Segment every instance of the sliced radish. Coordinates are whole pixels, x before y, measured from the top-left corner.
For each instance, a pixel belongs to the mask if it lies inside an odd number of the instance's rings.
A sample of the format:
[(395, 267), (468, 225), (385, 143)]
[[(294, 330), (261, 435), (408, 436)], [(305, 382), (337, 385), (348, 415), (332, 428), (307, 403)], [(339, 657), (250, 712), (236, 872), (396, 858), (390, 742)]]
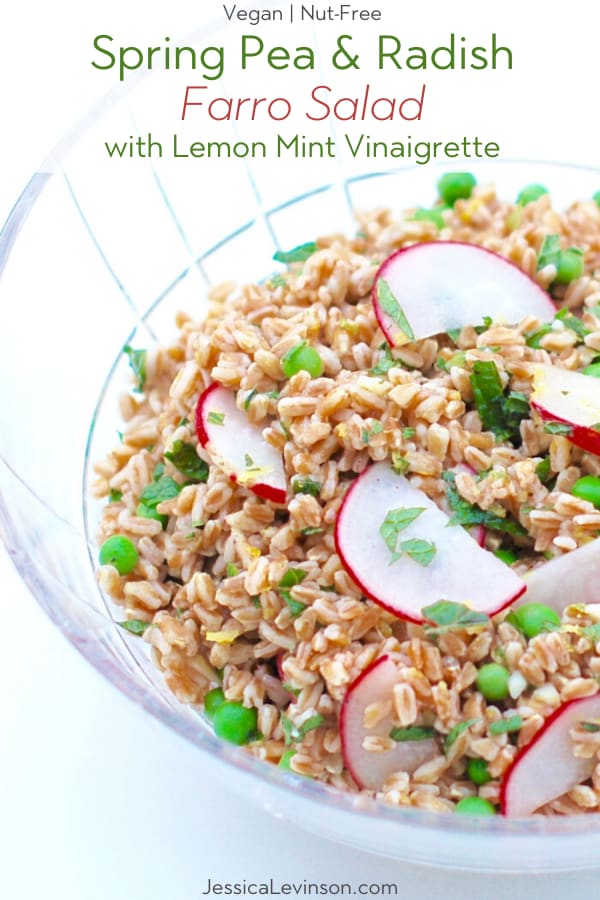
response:
[(576, 699), (563, 704), (547, 719), (542, 728), (519, 754), (504, 776), (501, 793), (501, 809), (505, 815), (514, 817), (530, 815), (545, 804), (561, 796), (575, 786), (590, 777), (596, 764), (595, 759), (581, 759), (574, 755), (570, 731), (581, 722), (597, 724), (600, 720), (600, 693), (589, 697)]
[(286, 499), (286, 479), (281, 453), (264, 439), (261, 428), (249, 422), (247, 416), (236, 405), (234, 393), (214, 382), (199, 398), (196, 410), (196, 429), (199, 442), (209, 453), (216, 463), (228, 474), (232, 481), (242, 484), (259, 496), (277, 503), (284, 503)]
[[(335, 533), (336, 548), (343, 565), (363, 592), (376, 602), (396, 615), (417, 623), (423, 622), (422, 608), (443, 599), (466, 604), (476, 610), (493, 615), (514, 601), (525, 589), (524, 583), (512, 570), (493, 555), (479, 546), (461, 526), (448, 526), (449, 518), (420, 490), (412, 486), (407, 479), (394, 473), (386, 462), (369, 466), (354, 482), (344, 497), (337, 519)], [(398, 543), (417, 539), (435, 544), (435, 554), (427, 566), (405, 554), (391, 564), (391, 552), (380, 533), (380, 528), (391, 511), (402, 508), (424, 510), (398, 534)]]
[(372, 728), (366, 728), (364, 722), (365, 712), (370, 705), (381, 702), (391, 702), (393, 686), (399, 681), (397, 667), (388, 656), (383, 656), (370, 665), (348, 688), (340, 712), (340, 730), (343, 756), (346, 767), (359, 787), (377, 791), (394, 772), (404, 771), (410, 774), (425, 762), (434, 757), (438, 751), (437, 742), (432, 737), (422, 740), (398, 742), (393, 749), (380, 752), (367, 751), (363, 746), (364, 739), (370, 736), (388, 737), (393, 727), (392, 711)]
[(531, 396), (531, 404), (546, 422), (552, 421), (571, 428), (565, 435), (574, 444), (596, 455), (600, 455), (600, 384), (595, 377), (549, 365), (540, 364), (534, 368), (534, 390)]
[(524, 576), (526, 591), (517, 605), (524, 603), (537, 602), (545, 604), (560, 614), (572, 603), (600, 603), (600, 539), (595, 539), (584, 545), (559, 557), (542, 564)]
[(542, 321), (550, 321), (557, 312), (547, 293), (517, 266), (495, 253), (475, 245), (441, 241), (414, 245), (398, 251), (383, 262), (376, 275), (372, 295), (374, 308), (380, 326), (391, 346), (397, 346), (466, 325), (478, 325), (486, 315), (496, 323), (515, 324), (530, 314)]

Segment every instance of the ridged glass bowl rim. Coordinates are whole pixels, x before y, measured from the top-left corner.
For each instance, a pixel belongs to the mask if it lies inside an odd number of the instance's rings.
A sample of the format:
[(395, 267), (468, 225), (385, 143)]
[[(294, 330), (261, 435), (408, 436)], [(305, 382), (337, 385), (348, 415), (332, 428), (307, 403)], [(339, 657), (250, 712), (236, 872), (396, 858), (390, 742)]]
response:
[[(242, 750), (221, 742), (208, 732), (202, 732), (185, 719), (158, 702), (153, 691), (144, 684), (125, 679), (122, 669), (102, 651), (99, 642), (91, 642), (85, 630), (60, 616), (48, 598), (46, 588), (36, 576), (35, 567), (25, 548), (12, 542), (9, 509), (0, 492), (0, 534), (19, 573), (44, 611), (76, 649), (121, 692), (137, 703), (158, 720), (226, 766), (235, 768), (246, 776), (284, 792), (291, 800), (298, 795), (315, 804), (315, 814), (324, 806), (332, 806), (366, 825), (369, 819), (444, 833), (493, 836), (501, 839), (503, 835), (532, 837), (600, 834), (600, 814), (557, 817), (506, 818), (501, 816), (474, 819), (464, 816), (443, 815), (413, 808), (394, 808), (378, 800), (344, 792), (294, 774), (254, 758)], [(88, 129), (107, 110), (126, 95), (143, 75), (126, 85), (119, 85), (102, 97), (58, 143), (21, 192), (0, 232), (0, 278), (21, 229), (54, 171)], [(600, 184), (600, 168), (560, 161), (511, 158), (493, 161), (500, 168), (520, 165), (550, 167), (566, 172), (575, 170), (595, 175)], [(365, 179), (422, 170), (423, 166), (411, 165), (368, 174)], [(201, 30), (206, 34), (221, 27), (214, 23)], [(299, 198), (291, 197), (287, 202), (292, 203)], [(440, 170), (439, 164), (430, 169)]]

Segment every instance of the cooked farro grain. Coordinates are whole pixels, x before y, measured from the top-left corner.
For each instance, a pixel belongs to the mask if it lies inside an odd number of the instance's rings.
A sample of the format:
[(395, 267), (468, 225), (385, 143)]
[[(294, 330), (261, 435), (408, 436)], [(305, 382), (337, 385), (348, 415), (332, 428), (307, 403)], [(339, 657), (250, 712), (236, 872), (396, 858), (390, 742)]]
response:
[[(340, 709), (351, 683), (384, 655), (396, 665), (397, 679), (390, 692), (365, 706), (363, 728), (386, 727), (389, 733), (365, 735), (361, 748), (377, 758), (394, 751), (400, 732), (416, 728), (435, 740), (435, 752), (411, 771), (395, 771), (372, 793), (390, 804), (451, 813), (459, 799), (477, 794), (498, 804), (503, 775), (563, 702), (596, 694), (600, 677), (600, 614), (580, 596), (570, 596), (559, 627), (529, 637), (502, 613), (478, 628), (454, 627), (439, 634), (401, 619), (364, 596), (336, 554), (334, 527), (347, 487), (369, 464), (387, 460), (438, 505), (448, 511), (448, 470), (454, 470), (455, 500), (514, 525), (508, 532), (488, 525), (483, 534), (487, 550), (512, 553), (518, 574), (585, 545), (600, 533), (600, 514), (593, 503), (570, 492), (583, 475), (600, 475), (600, 460), (559, 433), (548, 433), (528, 403), (515, 435), (503, 439), (484, 427), (474, 395), (472, 373), (477, 361), (493, 361), (503, 388), (529, 397), (536, 362), (581, 372), (600, 351), (600, 209), (592, 202), (576, 202), (563, 214), (553, 211), (548, 194), (522, 208), (501, 200), (488, 185), (444, 213), (445, 226), (393, 216), (386, 210), (357, 214), (360, 230), (354, 238), (321, 238), (306, 260), (260, 285), (222, 285), (212, 290), (208, 317), (200, 323), (184, 313), (177, 316), (178, 339), (149, 357), (143, 395), (125, 394), (120, 413), (127, 423), (121, 444), (96, 467), (95, 496), (108, 499), (99, 526), (99, 543), (118, 533), (135, 544), (139, 556), (135, 570), (122, 576), (112, 565), (99, 567), (99, 584), (143, 635), (170, 689), (183, 702), (201, 709), (206, 692), (220, 684), (226, 699), (257, 710), (257, 734), (249, 735), (248, 752), (277, 764), (283, 757), (291, 771), (354, 792), (360, 790), (347, 766), (339, 730)], [(534, 279), (571, 315), (548, 325), (529, 315), (513, 325), (488, 321), (391, 349), (379, 328), (369, 293), (379, 263), (397, 249), (438, 239), (478, 244), (511, 260)], [(213, 382), (235, 393), (236, 406), (282, 456), (288, 490), (286, 504), (255, 496), (252, 479), (232, 481), (220, 458), (202, 447), (194, 426), (199, 395)], [(590, 776), (538, 810), (547, 815), (581, 814), (600, 807), (600, 732), (582, 722), (571, 733), (573, 758), (590, 759)], [(583, 251), (585, 274), (566, 285), (556, 284), (556, 265), (537, 266), (540, 248), (550, 233)], [(488, 701), (477, 688), (478, 670), (490, 661), (502, 664), (509, 673), (507, 698)], [(304, 369), (285, 379), (282, 358), (303, 341), (318, 353), (324, 370), (313, 378)], [(485, 760), (489, 777), (478, 786), (466, 774), (469, 759)]]

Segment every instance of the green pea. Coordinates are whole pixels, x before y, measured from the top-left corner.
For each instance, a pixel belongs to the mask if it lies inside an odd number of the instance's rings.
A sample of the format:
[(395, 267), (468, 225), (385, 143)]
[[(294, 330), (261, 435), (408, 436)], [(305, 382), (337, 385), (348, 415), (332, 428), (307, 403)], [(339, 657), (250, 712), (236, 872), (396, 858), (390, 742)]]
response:
[(467, 763), (467, 768), (466, 770), (468, 778), (476, 785), (483, 785), (490, 781), (492, 777), (489, 772), (488, 764), (484, 759), (478, 758), (470, 758)]
[(437, 186), (441, 199), (451, 207), (458, 199), (468, 199), (471, 195), (474, 188), (477, 182), (475, 178), (471, 173), (463, 172), (450, 172), (441, 176), (438, 182)]
[(549, 193), (547, 188), (540, 184), (533, 183), (522, 188), (517, 197), (517, 204), (523, 206), (528, 204), (537, 200), (542, 196)]
[(142, 502), (138, 504), (136, 511), (136, 516), (155, 520), (161, 523), (163, 530), (167, 527), (168, 521), (168, 515), (160, 514), (155, 509)]
[(559, 260), (557, 269), (556, 282), (563, 284), (567, 284), (578, 278), (583, 274), (584, 268), (583, 252), (579, 249), (573, 247), (560, 252)]
[(590, 475), (586, 475), (576, 481), (571, 490), (572, 494), (580, 498), (590, 502), (596, 507), (600, 509), (600, 477)]
[(511, 549), (506, 549), (500, 548), (493, 553), (502, 561), (508, 565), (512, 565), (517, 559), (517, 555), (515, 551)]
[(531, 603), (524, 604), (517, 609), (509, 613), (507, 620), (512, 624), (529, 639), (534, 637), (543, 632), (554, 630), (560, 626), (561, 622), (559, 615), (551, 608), (542, 603)]
[(478, 796), (462, 798), (456, 805), (455, 812), (461, 814), (477, 816), (486, 815), (495, 815), (496, 811), (491, 802)]
[(594, 200), (598, 207), (600, 207), (600, 190), (594, 193), (592, 199)]
[(136, 547), (130, 539), (125, 536), (117, 534), (112, 536), (105, 541), (100, 548), (99, 559), (101, 565), (111, 565), (115, 567), (120, 575), (129, 575), (135, 568), (139, 559), (139, 555)]
[(305, 342), (301, 342), (290, 349), (283, 357), (281, 361), (283, 372), (286, 378), (290, 378), (294, 375), (301, 371), (307, 371), (313, 377), (318, 377), (322, 375), (324, 367), (323, 362), (318, 352)]
[(446, 224), (443, 217), (443, 212), (449, 207), (443, 206), (439, 206), (431, 209), (418, 208), (410, 219), (416, 221), (428, 221), (433, 222), (441, 230)]
[(490, 663), (483, 666), (479, 671), (476, 682), (478, 689), (487, 700), (496, 701), (505, 699), (508, 695), (508, 684), (510, 675), (508, 670), (504, 667), (496, 663)]
[(218, 737), (237, 745), (242, 745), (247, 743), (257, 735), (257, 709), (245, 707), (242, 703), (235, 701), (225, 701), (218, 706), (213, 715), (213, 722), (215, 733)]
[(583, 374), (589, 375), (595, 377), (600, 378), (600, 361), (597, 361), (590, 364), (582, 370)]
[(212, 720), (216, 711), (225, 701), (225, 696), (221, 688), (214, 688), (205, 695), (204, 702), (204, 710), (207, 717)]
[(287, 750), (281, 757), (279, 761), (278, 766), (284, 769), (291, 771), (291, 765), (290, 765), (292, 757), (295, 755), (296, 751), (294, 750)]

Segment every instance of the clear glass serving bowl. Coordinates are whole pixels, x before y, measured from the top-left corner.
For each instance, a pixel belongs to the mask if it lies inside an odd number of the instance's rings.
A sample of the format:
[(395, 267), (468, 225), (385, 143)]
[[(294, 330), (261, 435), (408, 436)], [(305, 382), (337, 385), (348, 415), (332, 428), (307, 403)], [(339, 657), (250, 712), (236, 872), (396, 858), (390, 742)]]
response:
[[(148, 103), (150, 78), (110, 95), (62, 144), (24, 189), (0, 235), (0, 533), (21, 575), (47, 614), (88, 660), (123, 693), (200, 749), (199, 767), (238, 786), (239, 792), (276, 815), (326, 837), (389, 857), (443, 867), (493, 871), (544, 871), (597, 866), (600, 816), (515, 820), (439, 816), (413, 809), (395, 810), (363, 796), (345, 795), (249, 757), (242, 750), (218, 741), (200, 715), (176, 702), (148, 658), (146, 645), (116, 628), (111, 607), (99, 591), (92, 568), (97, 552), (93, 537), (99, 509), (87, 499), (90, 467), (115, 441), (118, 425), (117, 396), (127, 382), (123, 344), (150, 347), (172, 334), (175, 310), (202, 311), (208, 285), (225, 280), (247, 281), (270, 274), (274, 249), (288, 248), (326, 232), (352, 229), (352, 209), (430, 204), (440, 169), (433, 165), (365, 172), (344, 159), (316, 161), (312, 165), (268, 167), (248, 161), (198, 165), (191, 180), (189, 164), (156, 167), (151, 160), (107, 167), (92, 165), (100, 136), (123, 134), (123, 127), (144, 133), (150, 117), (155, 128), (157, 110)], [(512, 198), (522, 185), (535, 181), (548, 185), (559, 207), (600, 188), (600, 171), (554, 164), (512, 161), (471, 166), (480, 181), (496, 181), (501, 194)], [(234, 123), (221, 131), (230, 130), (232, 140), (240, 138)]]

